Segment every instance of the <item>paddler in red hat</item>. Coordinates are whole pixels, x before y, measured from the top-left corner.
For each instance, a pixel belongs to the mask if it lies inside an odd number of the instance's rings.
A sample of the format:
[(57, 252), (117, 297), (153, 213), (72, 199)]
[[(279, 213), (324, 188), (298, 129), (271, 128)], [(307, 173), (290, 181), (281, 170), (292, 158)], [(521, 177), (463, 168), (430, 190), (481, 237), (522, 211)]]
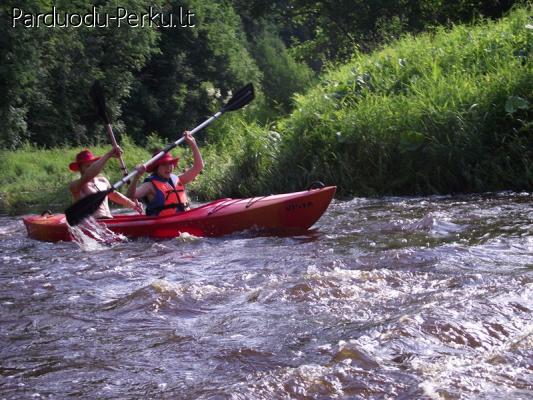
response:
[[(100, 174), (107, 162), (112, 157), (119, 157), (121, 150), (118, 146), (100, 157), (95, 156), (91, 151), (86, 149), (77, 154), (74, 162), (70, 163), (69, 168), (71, 171), (80, 173), (80, 178), (70, 183), (69, 189), (75, 202), (91, 194), (101, 191), (105, 191), (111, 187), (109, 180)], [(108, 198), (116, 203), (133, 209), (142, 214), (142, 206), (139, 202), (133, 201), (117, 191), (112, 191), (105, 199), (96, 211), (92, 216), (97, 219), (108, 218), (113, 218), (108, 203)]]
[[(138, 172), (133, 178), (127, 192), (127, 196), (132, 199), (138, 199), (143, 200), (146, 206), (146, 215), (155, 216), (166, 216), (189, 210), (189, 203), (185, 189), (185, 185), (194, 180), (203, 168), (204, 163), (198, 147), (195, 140), (192, 136), (189, 131), (185, 131), (183, 136), (185, 141), (192, 149), (194, 161), (193, 166), (178, 176), (173, 174), (173, 170), (178, 162), (179, 157), (174, 158), (171, 154), (167, 153), (146, 168), (147, 172), (152, 174), (144, 180), (141, 185), (137, 187), (138, 180), (145, 171), (143, 165), (137, 167)], [(160, 152), (157, 151), (153, 154), (155, 155)]]

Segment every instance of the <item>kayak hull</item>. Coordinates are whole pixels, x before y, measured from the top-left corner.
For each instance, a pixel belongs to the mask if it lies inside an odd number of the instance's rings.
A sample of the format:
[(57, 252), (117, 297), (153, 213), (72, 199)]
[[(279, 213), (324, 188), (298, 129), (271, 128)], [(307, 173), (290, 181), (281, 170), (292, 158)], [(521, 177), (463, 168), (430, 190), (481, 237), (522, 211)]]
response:
[[(185, 232), (202, 237), (214, 237), (250, 229), (277, 233), (307, 230), (318, 220), (327, 209), (335, 193), (336, 187), (332, 186), (299, 192), (241, 199), (221, 199), (176, 215), (159, 217), (153, 217), (138, 215), (118, 215), (111, 219), (98, 220), (98, 223), (104, 225), (112, 231), (130, 238), (146, 237), (159, 238), (174, 238)], [(33, 215), (22, 217), (29, 237), (36, 240), (53, 242), (74, 240), (67, 225), (64, 213), (40, 216)]]

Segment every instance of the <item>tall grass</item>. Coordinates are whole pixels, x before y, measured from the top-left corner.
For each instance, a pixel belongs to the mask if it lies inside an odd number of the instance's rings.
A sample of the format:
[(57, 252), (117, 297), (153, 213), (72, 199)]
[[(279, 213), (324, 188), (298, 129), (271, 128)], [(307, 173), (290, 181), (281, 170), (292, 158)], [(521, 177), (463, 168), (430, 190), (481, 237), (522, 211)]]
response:
[[(237, 114), (229, 114), (220, 119), (209, 131), (207, 141), (202, 147), (202, 152), (206, 167), (195, 183), (193, 191), (197, 193), (199, 199), (210, 199), (221, 197), (251, 196), (269, 192), (271, 184), (269, 180), (273, 172), (273, 167), (278, 156), (278, 149), (281, 138), (276, 132), (271, 132), (255, 123), (246, 122)], [(189, 165), (193, 161), (187, 160)], [(190, 153), (186, 154), (190, 157)]]
[(460, 26), (414, 37), (408, 36), (388, 47), (369, 55), (355, 54), (351, 62), (324, 75), (321, 84), (305, 94), (296, 98), (296, 110), (288, 117), (278, 122), (276, 129), (284, 134), (278, 166), (268, 182), (279, 190), (290, 190), (303, 187), (316, 178), (338, 186), (342, 194), (390, 194), (457, 192), (531, 188), (533, 184), (533, 144), (531, 114), (533, 98), (533, 31), (525, 26), (531, 23), (527, 9), (521, 8), (499, 22), (484, 22), (474, 27)]

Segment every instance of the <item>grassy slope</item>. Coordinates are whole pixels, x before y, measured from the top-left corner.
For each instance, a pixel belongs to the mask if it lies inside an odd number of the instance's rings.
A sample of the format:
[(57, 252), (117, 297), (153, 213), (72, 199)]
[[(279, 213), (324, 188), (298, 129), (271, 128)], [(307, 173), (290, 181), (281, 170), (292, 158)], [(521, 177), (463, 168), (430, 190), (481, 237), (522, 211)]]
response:
[(322, 83), (305, 95), (296, 98), (296, 111), (278, 123), (278, 130), (283, 133), (283, 143), (275, 183), (278, 190), (290, 190), (303, 187), (316, 178), (338, 186), (342, 194), (400, 194), (479, 191), (509, 189), (531, 189), (533, 185), (533, 127), (531, 121), (533, 98), (533, 30), (525, 26), (533, 23), (525, 9), (520, 9), (498, 22), (482, 23), (474, 27), (457, 26), (451, 30), (404, 38), (393, 45), (370, 55), (357, 54), (350, 63), (330, 72), (323, 77)]

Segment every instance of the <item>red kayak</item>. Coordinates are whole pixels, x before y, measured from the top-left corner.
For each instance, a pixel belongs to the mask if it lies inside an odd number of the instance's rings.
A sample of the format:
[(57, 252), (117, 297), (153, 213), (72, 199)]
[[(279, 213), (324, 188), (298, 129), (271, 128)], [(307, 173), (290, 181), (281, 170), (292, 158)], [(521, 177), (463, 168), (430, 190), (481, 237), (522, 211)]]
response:
[[(113, 232), (132, 238), (141, 237), (164, 238), (174, 238), (185, 232), (197, 236), (220, 236), (249, 229), (273, 232), (301, 231), (309, 228), (321, 217), (329, 205), (336, 191), (335, 185), (323, 188), (291, 193), (241, 199), (220, 199), (182, 213), (170, 216), (154, 217), (139, 215), (118, 215), (111, 219), (98, 220), (98, 223), (104, 225)], [(30, 238), (43, 241), (54, 242), (72, 240), (64, 213), (39, 216), (33, 215), (24, 217), (23, 220)]]

